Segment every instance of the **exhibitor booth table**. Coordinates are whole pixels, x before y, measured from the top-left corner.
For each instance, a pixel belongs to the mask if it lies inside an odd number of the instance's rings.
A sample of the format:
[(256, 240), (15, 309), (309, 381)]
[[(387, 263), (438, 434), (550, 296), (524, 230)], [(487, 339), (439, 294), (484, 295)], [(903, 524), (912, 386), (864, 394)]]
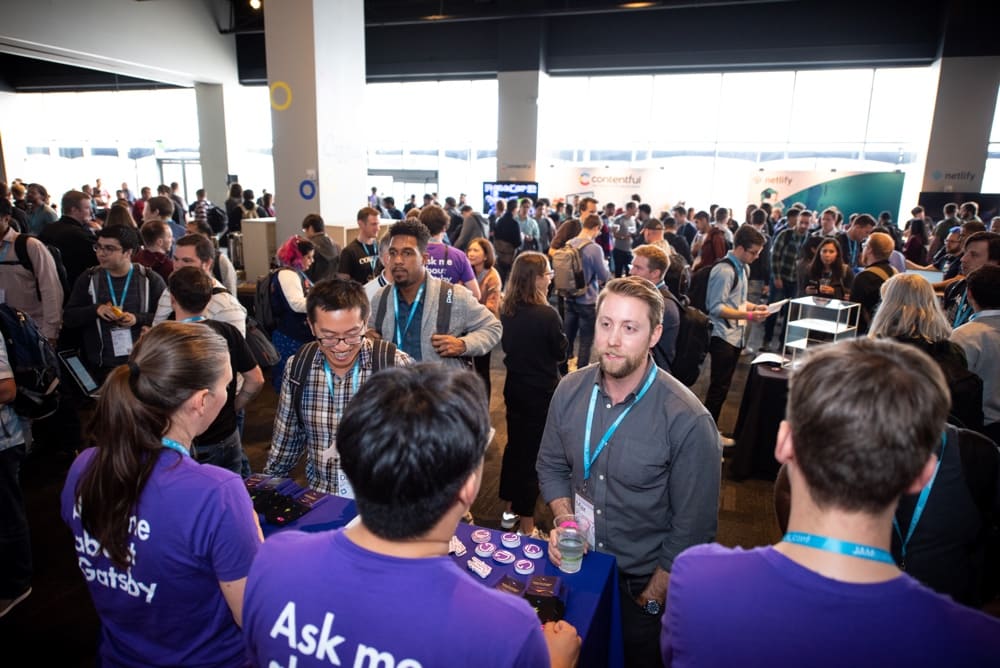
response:
[[(533, 575), (555, 576), (561, 579), (565, 592), (565, 621), (574, 625), (582, 639), (579, 667), (623, 666), (623, 648), (616, 562), (613, 556), (589, 551), (584, 558), (581, 570), (574, 574), (564, 574), (548, 560), (547, 555), (533, 561), (535, 568)], [(303, 501), (312, 507), (306, 513), (291, 520), (272, 511), (258, 513), (265, 538), (281, 531), (292, 530), (315, 532), (334, 530), (345, 526), (358, 515), (354, 500), (305, 489), (288, 479), (276, 479), (256, 474), (246, 481), (253, 497), (255, 489), (268, 489), (284, 496)], [(455, 534), (467, 550), (463, 556), (451, 555), (459, 567), (471, 577), (492, 589), (507, 575), (524, 583), (532, 577), (515, 574), (514, 564), (503, 565), (489, 558), (479, 558), (489, 564), (492, 570), (486, 578), (481, 578), (468, 569), (467, 564), (475, 555), (476, 544), (471, 539), (472, 533), (480, 528), (459, 522)], [(523, 546), (533, 544), (547, 550), (547, 542), (522, 537), (522, 548), (505, 548), (521, 559)], [(490, 542), (501, 547), (501, 531), (485, 529), (490, 532)]]
[(774, 481), (780, 465), (774, 458), (774, 449), (780, 424), (784, 418), (788, 389), (788, 369), (767, 364), (753, 364), (749, 372), (740, 407), (736, 425), (733, 433), (735, 442), (734, 453), (729, 462), (728, 476), (735, 481), (753, 478)]

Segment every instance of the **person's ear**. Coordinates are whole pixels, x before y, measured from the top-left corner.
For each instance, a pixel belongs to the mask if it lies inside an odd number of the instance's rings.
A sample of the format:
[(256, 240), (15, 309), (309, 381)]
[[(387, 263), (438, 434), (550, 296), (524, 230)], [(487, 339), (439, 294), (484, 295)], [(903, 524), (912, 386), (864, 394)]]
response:
[(784, 464), (794, 459), (795, 455), (794, 446), (790, 425), (787, 420), (783, 420), (780, 424), (775, 446), (774, 456), (777, 461)]
[(928, 483), (933, 476), (938, 460), (937, 454), (932, 453), (926, 462), (918, 475), (903, 494), (907, 495), (919, 493)]

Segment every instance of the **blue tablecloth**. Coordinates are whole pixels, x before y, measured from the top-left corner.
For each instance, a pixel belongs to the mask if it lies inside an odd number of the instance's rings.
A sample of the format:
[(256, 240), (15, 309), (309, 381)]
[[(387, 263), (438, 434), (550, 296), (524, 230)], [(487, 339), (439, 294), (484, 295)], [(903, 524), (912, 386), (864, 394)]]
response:
[[(582, 668), (608, 666), (615, 668), (623, 666), (623, 647), (616, 561), (611, 555), (591, 552), (584, 557), (582, 569), (576, 574), (563, 574), (545, 557), (534, 561), (536, 569), (534, 575), (553, 575), (562, 578), (567, 590), (565, 620), (575, 626), (582, 639), (582, 648), (579, 664)], [(312, 509), (300, 518), (283, 526), (269, 524), (260, 514), (261, 525), (265, 538), (280, 531), (293, 530), (316, 532), (342, 528), (358, 514), (353, 500), (327, 494), (316, 501)], [(485, 581), (468, 569), (466, 562), (475, 555), (470, 533), (480, 527), (459, 523), (455, 533), (468, 550), (463, 557), (453, 557), (462, 570), (486, 587), (495, 587), (506, 574), (525, 583), (531, 576), (516, 575), (512, 565), (501, 565), (490, 559), (484, 559), (493, 569)], [(279, 492), (297, 499), (310, 492), (289, 479), (274, 488)], [(501, 548), (501, 531), (491, 530), (491, 542)], [(522, 538), (522, 546), (531, 541), (547, 550), (547, 542)], [(521, 548), (511, 549), (519, 559), (524, 557)]]
[[(312, 509), (301, 517), (283, 526), (267, 523), (262, 513), (258, 515), (265, 538), (277, 532), (287, 530), (297, 530), (307, 532), (316, 532), (341, 528), (353, 519), (357, 514), (356, 503), (351, 499), (329, 495), (324, 495), (314, 504)], [(297, 499), (311, 491), (298, 485), (291, 479), (274, 488), (277, 492)]]
[[(574, 574), (564, 574), (548, 560), (547, 555), (534, 561), (535, 569), (534, 575), (551, 575), (561, 577), (567, 589), (565, 620), (575, 626), (582, 639), (579, 667), (623, 666), (623, 646), (616, 560), (610, 555), (590, 551), (584, 558), (581, 570)], [(525, 583), (531, 576), (515, 574), (513, 564), (503, 566), (489, 558), (480, 558), (493, 568), (487, 579), (482, 579), (467, 568), (467, 563), (475, 554), (471, 533), (479, 527), (461, 523), (456, 528), (456, 535), (466, 547), (467, 551), (463, 557), (453, 557), (463, 570), (476, 580), (489, 587), (495, 587), (506, 574)], [(534, 543), (547, 550), (547, 542), (523, 538), (521, 548), (503, 548), (500, 539), (502, 531), (490, 530), (492, 543), (515, 554), (518, 559), (524, 558), (522, 548), (528, 542)]]

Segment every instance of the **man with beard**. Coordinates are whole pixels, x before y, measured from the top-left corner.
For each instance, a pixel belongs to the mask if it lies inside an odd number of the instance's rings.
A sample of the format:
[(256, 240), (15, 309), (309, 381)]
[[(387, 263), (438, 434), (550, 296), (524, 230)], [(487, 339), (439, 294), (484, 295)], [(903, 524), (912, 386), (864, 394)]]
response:
[(386, 341), (390, 341), (415, 360), (442, 362), (448, 365), (463, 367), (469, 364), (469, 358), (483, 355), (499, 343), (502, 331), (501, 323), (463, 285), (453, 285), (433, 276), (427, 271), (429, 231), (423, 223), (413, 219), (396, 222), (389, 230), (388, 258), (393, 284), (380, 288), (373, 299), (369, 326)]
[[(600, 363), (576, 371), (562, 379), (552, 399), (537, 461), (540, 490), (555, 516), (572, 513), (589, 523), (588, 548), (615, 555), (618, 566), (626, 666), (660, 666), (659, 626), (674, 557), (689, 546), (712, 541), (716, 531), (721, 449), (715, 423), (695, 395), (655, 364), (649, 352), (662, 333), (663, 296), (650, 281), (635, 276), (611, 280), (598, 297), (594, 350)], [(557, 539), (564, 522), (550, 533), (549, 555), (554, 564), (562, 562)]]

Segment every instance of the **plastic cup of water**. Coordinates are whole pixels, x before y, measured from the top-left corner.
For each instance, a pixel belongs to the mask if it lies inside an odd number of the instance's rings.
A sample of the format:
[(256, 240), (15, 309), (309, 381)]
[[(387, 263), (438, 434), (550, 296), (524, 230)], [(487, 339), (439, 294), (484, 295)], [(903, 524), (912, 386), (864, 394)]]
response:
[(589, 528), (584, 518), (568, 514), (555, 517), (555, 523), (557, 534), (557, 544), (561, 557), (561, 563), (559, 567), (562, 572), (569, 574), (578, 572), (581, 568), (583, 558), (587, 545), (587, 533)]

